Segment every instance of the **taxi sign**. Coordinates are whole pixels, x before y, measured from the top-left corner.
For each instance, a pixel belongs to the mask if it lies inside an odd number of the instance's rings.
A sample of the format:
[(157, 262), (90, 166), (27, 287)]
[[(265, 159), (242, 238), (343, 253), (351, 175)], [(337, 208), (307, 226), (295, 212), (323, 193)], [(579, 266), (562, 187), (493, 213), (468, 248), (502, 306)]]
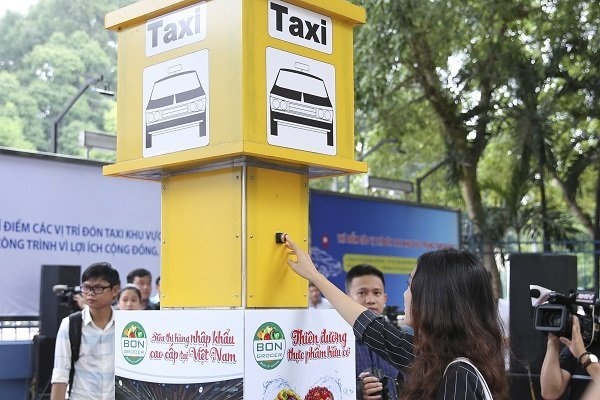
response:
[(104, 174), (158, 178), (168, 172), (189, 170), (242, 158), (260, 160), (269, 163), (307, 170), (310, 177), (366, 172), (366, 163), (354, 160), (353, 27), (365, 22), (365, 10), (344, 0), (217, 0), (196, 2), (189, 0), (164, 0), (156, 10), (157, 1), (143, 0), (106, 15), (105, 26), (117, 32), (119, 57), (118, 72), (117, 162), (104, 168)]

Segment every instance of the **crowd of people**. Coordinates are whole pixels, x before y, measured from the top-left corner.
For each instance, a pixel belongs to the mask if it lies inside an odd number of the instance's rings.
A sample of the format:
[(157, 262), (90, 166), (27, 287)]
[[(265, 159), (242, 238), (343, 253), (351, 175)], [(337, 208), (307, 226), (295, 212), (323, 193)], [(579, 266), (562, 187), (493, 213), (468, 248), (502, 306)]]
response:
[[(504, 356), (506, 337), (498, 312), (498, 302), (493, 292), (490, 276), (478, 258), (469, 252), (452, 249), (444, 249), (421, 254), (409, 275), (404, 298), (406, 327), (401, 327), (386, 318), (383, 313), (387, 299), (384, 274), (374, 266), (367, 264), (356, 265), (347, 272), (344, 293), (317, 270), (309, 255), (286, 234), (285, 243), (289, 250), (288, 263), (292, 270), (309, 282), (309, 309), (334, 308), (346, 322), (352, 326), (356, 337), (355, 358), (357, 378), (356, 400), (400, 399), (471, 400), (508, 400), (509, 388)], [(157, 295), (152, 298), (152, 277), (149, 271), (142, 268), (131, 271), (127, 276), (127, 283), (122, 287), (118, 271), (108, 263), (96, 263), (88, 267), (82, 275), (81, 343), (77, 363), (72, 361), (69, 331), (70, 317), (64, 318), (57, 333), (54, 368), (52, 378), (51, 400), (63, 400), (69, 391), (71, 399), (114, 399), (114, 309), (129, 310), (151, 310), (159, 308), (160, 276), (155, 281)], [(572, 334), (570, 338), (548, 334), (547, 349), (540, 377), (542, 396), (547, 400), (565, 398), (590, 400), (600, 398), (600, 367), (597, 344), (584, 343), (578, 318), (572, 318)]]
[[(477, 258), (468, 252), (448, 249), (423, 254), (418, 258), (416, 266), (409, 275), (407, 288), (404, 293), (405, 321), (413, 330), (402, 329), (388, 320), (378, 312), (376, 297), (385, 302), (384, 280), (376, 275), (365, 275), (371, 284), (358, 285), (357, 296), (370, 300), (363, 301), (354, 299), (347, 286), (345, 294), (317, 270), (308, 254), (288, 236), (285, 242), (290, 251), (289, 265), (295, 272), (315, 285), (324, 295), (345, 321), (352, 326), (358, 343), (363, 342), (370, 352), (376, 354), (397, 370), (396, 388), (400, 399), (473, 400), (508, 400), (508, 380), (504, 366), (503, 337), (489, 275)], [(357, 399), (380, 399), (382, 391), (387, 389), (372, 371), (360, 371), (359, 379), (363, 382), (362, 391), (357, 391)], [(372, 269), (363, 265), (358, 269)]]
[[(286, 242), (291, 254), (288, 263), (293, 270), (312, 284), (354, 329), (356, 336), (356, 370), (360, 383), (357, 388), (357, 400), (381, 399), (384, 385), (372, 372), (377, 362), (367, 358), (366, 366), (360, 363), (362, 347), (366, 347), (397, 369), (396, 388), (399, 399), (430, 399), (501, 400), (509, 398), (507, 371), (508, 320), (506, 304), (494, 299), (490, 278), (482, 265), (472, 253), (449, 249), (426, 253), (420, 256), (408, 280), (408, 287), (404, 294), (406, 322), (413, 330), (401, 329), (385, 319), (376, 305), (386, 299), (384, 279), (376, 271), (371, 278), (375, 290), (369, 293), (368, 284), (358, 285), (359, 297), (351, 287), (354, 270), (377, 269), (371, 266), (356, 266), (348, 271), (345, 294), (318, 272), (307, 253), (287, 237)], [(557, 399), (584, 400), (600, 399), (600, 364), (597, 356), (600, 352), (600, 340), (584, 343), (578, 318), (573, 316), (570, 338), (547, 334), (548, 343), (540, 377), (542, 397), (547, 400)], [(394, 394), (388, 390), (386, 398), (396, 398)]]

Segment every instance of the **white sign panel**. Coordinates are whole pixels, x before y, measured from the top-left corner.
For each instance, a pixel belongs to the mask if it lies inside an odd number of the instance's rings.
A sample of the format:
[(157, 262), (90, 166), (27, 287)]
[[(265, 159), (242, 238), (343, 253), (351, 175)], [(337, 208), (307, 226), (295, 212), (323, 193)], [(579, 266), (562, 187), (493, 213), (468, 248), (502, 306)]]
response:
[(208, 50), (205, 49), (144, 68), (143, 76), (143, 156), (147, 157), (205, 146), (209, 144), (209, 93)]
[(332, 55), (332, 33), (333, 27), (331, 18), (326, 16), (309, 11), (282, 1), (269, 1), (268, 18), (268, 30), (271, 37)]
[(233, 399), (243, 399), (243, 333), (243, 310), (161, 310), (157, 311), (117, 311), (115, 330), (115, 351), (116, 399), (151, 398), (161, 399), (190, 398)]
[[(245, 376), (253, 378), (244, 380), (244, 398), (270, 400), (282, 398), (356, 400), (355, 356), (355, 339), (352, 329), (339, 315), (335, 310), (274, 310), (247, 310), (245, 314), (246, 345), (245, 350)], [(292, 391), (296, 396), (292, 397)]]
[(147, 21), (146, 26), (146, 56), (148, 57), (206, 39), (206, 2), (204, 1), (197, 4), (175, 11)]
[(151, 271), (154, 280), (160, 273), (160, 210), (161, 194), (159, 182), (136, 180), (103, 176), (101, 166), (81, 163), (6, 154), (0, 154), (0, 179), (8, 189), (2, 191), (0, 198), (0, 270), (7, 279), (0, 280), (0, 316), (39, 315), (39, 305), (41, 265), (80, 265), (82, 270), (96, 262), (109, 262), (119, 271), (121, 281), (125, 283), (126, 275), (133, 269), (142, 267)]
[(336, 128), (335, 69), (333, 65), (277, 49), (268, 47), (266, 51), (267, 113), (267, 142), (273, 145), (323, 154), (336, 155)]

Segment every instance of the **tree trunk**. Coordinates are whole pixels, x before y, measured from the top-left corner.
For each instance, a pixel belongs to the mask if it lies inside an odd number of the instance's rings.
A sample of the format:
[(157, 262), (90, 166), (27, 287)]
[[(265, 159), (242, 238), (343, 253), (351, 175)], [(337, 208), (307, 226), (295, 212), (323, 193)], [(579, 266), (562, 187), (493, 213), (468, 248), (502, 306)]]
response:
[(594, 293), (598, 294), (600, 283), (600, 215), (600, 168), (598, 168), (597, 173), (598, 173), (598, 177), (596, 181), (595, 206), (594, 233), (593, 237), (594, 249), (594, 274), (593, 272)]
[(479, 240), (479, 249), (482, 260), (486, 269), (491, 275), (494, 292), (497, 298), (502, 293), (500, 279), (498, 269), (495, 261), (493, 247), (489, 242), (485, 240), (484, 229), (485, 214), (479, 189), (477, 183), (477, 178), (476, 163), (470, 164), (464, 162), (461, 166), (461, 178), (459, 182), (463, 199), (465, 202), (467, 213), (473, 224), (473, 233)]
[[(573, 194), (569, 190), (566, 184), (559, 179), (558, 179), (555, 174), (554, 179), (558, 184), (563, 194), (563, 198), (566, 202), (569, 209), (571, 213), (582, 225), (585, 229), (589, 236), (593, 238), (596, 237), (596, 231), (598, 223), (593, 222), (590, 218), (579, 205), (575, 199)], [(598, 198), (596, 198), (596, 202), (598, 202)]]

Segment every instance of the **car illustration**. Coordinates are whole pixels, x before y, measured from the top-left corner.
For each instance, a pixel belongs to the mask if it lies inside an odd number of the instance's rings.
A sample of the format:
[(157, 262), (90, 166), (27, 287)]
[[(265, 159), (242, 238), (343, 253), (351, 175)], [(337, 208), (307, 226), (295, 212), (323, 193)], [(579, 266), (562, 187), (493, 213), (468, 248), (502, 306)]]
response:
[(321, 132), (326, 135), (327, 146), (334, 146), (333, 125), (334, 116), (332, 104), (327, 92), (326, 86), (323, 79), (300, 70), (281, 68), (278, 72), (269, 96), (270, 112), (270, 135), (278, 136), (279, 126), (288, 126), (301, 129)]
[(146, 127), (145, 142), (146, 149), (152, 147), (152, 137), (180, 130), (197, 127), (199, 136), (206, 136), (206, 95), (195, 70), (189, 70), (172, 74), (155, 82), (145, 112), (145, 123)]
[(316, 246), (312, 246), (310, 250), (311, 252), (311, 257), (318, 271), (326, 277), (334, 277), (339, 275), (343, 270), (342, 263), (327, 252), (327, 251)]

